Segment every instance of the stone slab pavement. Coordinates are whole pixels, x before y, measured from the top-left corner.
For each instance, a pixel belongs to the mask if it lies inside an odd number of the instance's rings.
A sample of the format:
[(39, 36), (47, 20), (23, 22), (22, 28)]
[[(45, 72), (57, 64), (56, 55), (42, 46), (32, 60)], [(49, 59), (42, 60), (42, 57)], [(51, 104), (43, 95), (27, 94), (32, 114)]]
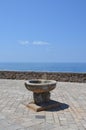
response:
[(50, 110), (46, 111), (36, 112), (26, 107), (27, 104), (33, 99), (32, 94), (33, 93), (29, 91), (25, 88), (24, 84), (25, 80), (14, 80), (4, 79), (0, 79), (0, 130), (86, 130), (86, 83), (79, 83), (61, 82), (57, 82), (57, 86), (56, 87), (51, 93), (51, 99), (57, 101), (61, 103), (61, 106), (57, 108)]

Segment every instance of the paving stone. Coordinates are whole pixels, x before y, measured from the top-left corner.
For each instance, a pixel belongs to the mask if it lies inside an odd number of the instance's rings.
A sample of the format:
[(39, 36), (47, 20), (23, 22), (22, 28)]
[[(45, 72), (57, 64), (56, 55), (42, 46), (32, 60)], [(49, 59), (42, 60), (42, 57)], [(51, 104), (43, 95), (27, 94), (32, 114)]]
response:
[(5, 127), (3, 126), (8, 127), (10, 124), (6, 121), (8, 120), (3, 119), (1, 120), (0, 121), (0, 126), (2, 126)]
[(78, 83), (62, 82), (58, 82), (57, 85), (56, 89), (51, 92), (51, 98), (56, 101), (60, 102), (62, 105), (58, 108), (53, 109), (51, 110), (39, 112), (35, 112), (25, 106), (25, 105), (31, 101), (32, 101), (32, 93), (27, 90), (24, 85), (25, 80), (14, 80), (0, 79), (0, 130), (65, 130), (86, 130), (86, 83)]

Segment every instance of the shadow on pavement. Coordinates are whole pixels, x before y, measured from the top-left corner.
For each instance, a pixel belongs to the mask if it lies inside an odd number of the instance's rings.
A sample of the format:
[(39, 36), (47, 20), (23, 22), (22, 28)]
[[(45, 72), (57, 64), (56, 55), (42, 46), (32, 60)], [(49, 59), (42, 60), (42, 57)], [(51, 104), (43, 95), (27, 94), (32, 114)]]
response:
[(64, 110), (69, 108), (69, 105), (65, 103), (58, 102), (53, 100), (51, 100), (53, 103), (58, 104), (57, 106), (51, 109), (47, 110), (44, 111), (51, 111), (51, 112)]

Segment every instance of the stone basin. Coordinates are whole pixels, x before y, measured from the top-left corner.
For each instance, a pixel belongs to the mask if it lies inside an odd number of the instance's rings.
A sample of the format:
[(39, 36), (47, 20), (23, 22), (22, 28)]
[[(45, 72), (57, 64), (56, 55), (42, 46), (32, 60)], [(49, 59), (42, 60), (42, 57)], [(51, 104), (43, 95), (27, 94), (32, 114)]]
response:
[(54, 80), (50, 80), (36, 79), (32, 79), (34, 80), (29, 80), (25, 82), (25, 87), (29, 90), (35, 93), (41, 93), (48, 92), (52, 90), (56, 87), (56, 81)]
[(31, 79), (33, 80), (29, 80), (25, 82), (25, 87), (29, 90), (33, 92), (33, 102), (29, 103), (27, 106), (35, 110), (35, 111), (39, 111), (44, 110), (58, 106), (58, 104), (56, 103), (51, 101), (50, 98), (50, 91), (54, 89), (56, 86), (56, 81), (55, 80), (51, 80), (39, 79)]

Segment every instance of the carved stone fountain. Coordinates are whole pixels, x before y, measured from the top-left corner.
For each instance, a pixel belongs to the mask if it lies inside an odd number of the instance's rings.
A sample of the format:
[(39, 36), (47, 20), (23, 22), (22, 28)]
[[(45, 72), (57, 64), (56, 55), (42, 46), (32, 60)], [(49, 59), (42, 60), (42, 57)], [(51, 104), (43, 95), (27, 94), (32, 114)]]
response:
[(27, 106), (30, 108), (34, 109), (36, 111), (40, 111), (49, 109), (55, 107), (59, 105), (58, 103), (53, 101), (54, 100), (50, 100), (50, 91), (54, 89), (56, 86), (56, 81), (54, 80), (50, 80), (36, 79), (32, 79), (34, 80), (29, 80), (25, 82), (25, 87), (29, 90), (33, 92), (33, 102), (30, 102)]

